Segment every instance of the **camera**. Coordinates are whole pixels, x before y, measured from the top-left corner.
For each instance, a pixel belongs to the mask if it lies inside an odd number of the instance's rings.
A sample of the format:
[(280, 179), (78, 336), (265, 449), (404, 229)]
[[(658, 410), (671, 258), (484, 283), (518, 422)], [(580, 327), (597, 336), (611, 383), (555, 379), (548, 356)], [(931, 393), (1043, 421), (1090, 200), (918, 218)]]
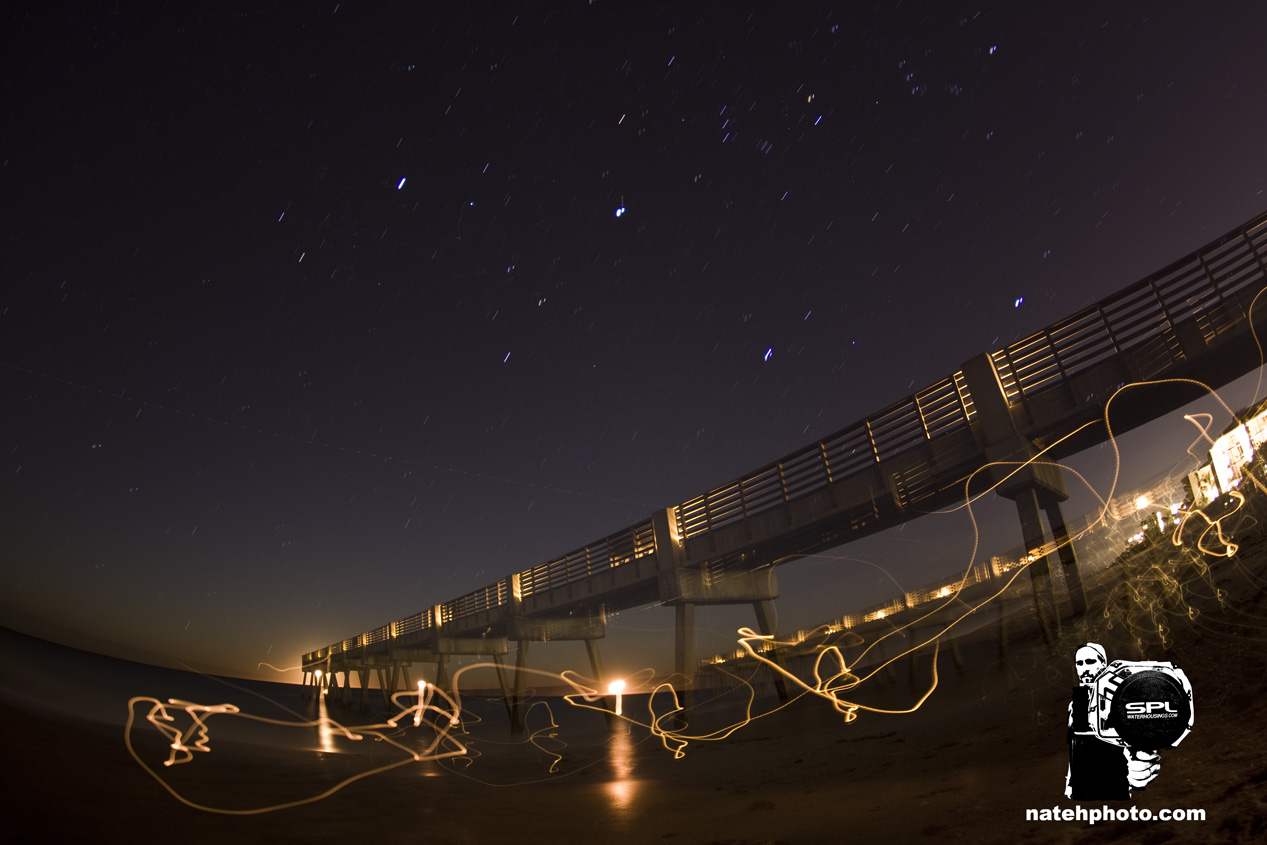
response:
[(1089, 721), (1093, 733), (1101, 740), (1126, 748), (1152, 752), (1177, 746), (1190, 732), (1193, 724), (1193, 697), (1191, 685), (1183, 671), (1170, 662), (1118, 660), (1108, 664), (1091, 682)]

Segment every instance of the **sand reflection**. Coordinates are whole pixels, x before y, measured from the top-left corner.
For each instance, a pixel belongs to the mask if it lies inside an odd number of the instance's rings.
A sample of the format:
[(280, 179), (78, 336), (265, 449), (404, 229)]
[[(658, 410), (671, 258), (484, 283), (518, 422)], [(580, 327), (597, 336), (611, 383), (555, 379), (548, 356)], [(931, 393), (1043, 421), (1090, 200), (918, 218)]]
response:
[(608, 757), (611, 767), (613, 780), (605, 784), (604, 788), (613, 809), (622, 814), (630, 811), (639, 790), (640, 782), (632, 777), (635, 770), (635, 746), (631, 734), (632, 727), (629, 723), (618, 720), (612, 729), (612, 733), (608, 745)]
[(326, 691), (323, 687), (317, 694), (319, 719), (317, 727), (320, 751), (324, 752), (333, 753), (335, 749), (326, 701)]

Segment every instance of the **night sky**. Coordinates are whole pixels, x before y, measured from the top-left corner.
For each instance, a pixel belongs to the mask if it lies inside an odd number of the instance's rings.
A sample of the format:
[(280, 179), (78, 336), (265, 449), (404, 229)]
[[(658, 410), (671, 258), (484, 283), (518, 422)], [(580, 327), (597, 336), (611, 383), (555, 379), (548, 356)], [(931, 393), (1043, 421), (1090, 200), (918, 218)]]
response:
[[(447, 600), (637, 522), (836, 430), (1156, 270), (1267, 208), (1266, 3), (619, 3), (353, 3), (41, 3), (4, 13), (0, 274), (0, 624), (108, 651), (255, 674), (258, 661), (293, 667), (301, 653)], [(853, 563), (828, 559), (785, 567), (785, 619), (810, 624), (859, 608), (854, 586), (881, 566), (920, 563), (932, 555), (878, 540)], [(672, 611), (657, 608), (620, 614), (629, 644), (645, 636), (648, 665), (671, 661)], [(824, 588), (796, 591), (795, 567), (827, 573)], [(961, 526), (940, 545), (966, 559)]]

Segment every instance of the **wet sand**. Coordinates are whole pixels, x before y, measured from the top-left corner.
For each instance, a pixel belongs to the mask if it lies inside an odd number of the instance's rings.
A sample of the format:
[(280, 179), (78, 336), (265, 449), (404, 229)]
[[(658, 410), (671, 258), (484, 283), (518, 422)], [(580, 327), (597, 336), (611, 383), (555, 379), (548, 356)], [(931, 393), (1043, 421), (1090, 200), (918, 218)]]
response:
[[(1073, 807), (1063, 796), (1066, 763), (1065, 714), (1071, 680), (1067, 664), (1077, 643), (1097, 637), (1113, 650), (1122, 625), (1109, 629), (1103, 615), (1067, 622), (1057, 648), (1044, 647), (1033, 628), (1015, 630), (1005, 667), (989, 637), (965, 644), (962, 672), (943, 651), (940, 685), (922, 709), (911, 715), (862, 714), (850, 725), (821, 701), (809, 696), (718, 741), (691, 743), (678, 761), (642, 729), (608, 729), (597, 714), (567, 715), (555, 736), (539, 735), (541, 746), (497, 744), (510, 739), (492, 716), (472, 740), (478, 759), (404, 765), (351, 783), (323, 801), (259, 815), (233, 816), (192, 809), (176, 800), (127, 753), (122, 729), (11, 699), (0, 702), (4, 778), (0, 782), (8, 842), (62, 842), (101, 837), (194, 842), (326, 841), (408, 836), (442, 843), (575, 841), (702, 843), (831, 843), (861, 839), (996, 842), (1251, 842), (1267, 833), (1267, 742), (1261, 710), (1267, 700), (1267, 595), (1260, 587), (1267, 557), (1260, 544), (1216, 571), (1229, 596), (1223, 607), (1192, 589), (1186, 599), (1200, 612), (1195, 620), (1175, 618), (1173, 642), (1145, 656), (1176, 661), (1189, 675), (1195, 690), (1196, 728), (1179, 748), (1163, 751), (1161, 776), (1125, 807), (1205, 809), (1205, 822), (1027, 822), (1026, 808)], [(220, 739), (213, 717), (213, 751), (186, 765), (163, 770), (167, 750), (157, 732), (143, 723), (134, 731), (138, 753), (186, 798), (220, 808), (255, 808), (314, 796), (355, 774), (407, 758), (385, 742), (339, 743), (340, 753)], [(890, 678), (878, 677), (864, 700), (878, 706), (909, 706), (929, 679), (926, 658), (912, 685), (905, 663)], [(355, 723), (368, 717), (331, 703), (330, 717)], [(720, 725), (726, 720), (702, 707), (700, 720)], [(529, 726), (545, 726), (540, 709)]]

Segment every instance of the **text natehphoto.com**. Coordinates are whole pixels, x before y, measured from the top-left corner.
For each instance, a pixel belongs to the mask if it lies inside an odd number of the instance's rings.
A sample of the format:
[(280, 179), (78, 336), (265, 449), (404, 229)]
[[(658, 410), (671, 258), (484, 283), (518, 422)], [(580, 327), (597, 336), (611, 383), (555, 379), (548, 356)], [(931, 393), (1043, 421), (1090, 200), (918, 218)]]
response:
[(1105, 805), (1099, 808), (1088, 809), (1079, 804), (1072, 808), (1055, 807), (1039, 809), (1030, 808), (1026, 810), (1026, 821), (1086, 821), (1093, 825), (1102, 821), (1205, 821), (1206, 811), (1200, 808), (1188, 809), (1179, 808), (1154, 811), (1136, 806), (1116, 808)]

